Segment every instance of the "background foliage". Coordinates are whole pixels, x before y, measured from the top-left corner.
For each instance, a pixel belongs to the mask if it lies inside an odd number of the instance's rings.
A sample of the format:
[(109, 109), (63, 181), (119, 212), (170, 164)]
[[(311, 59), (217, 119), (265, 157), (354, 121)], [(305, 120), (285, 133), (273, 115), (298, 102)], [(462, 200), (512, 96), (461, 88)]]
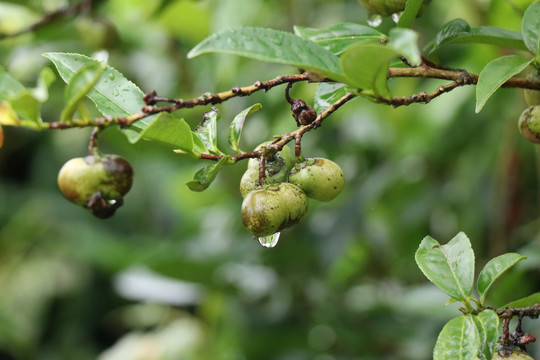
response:
[[(0, 359), (337, 359), (429, 359), (442, 324), (456, 315), (455, 305), (444, 307), (447, 297), (427, 281), (414, 262), (414, 254), (423, 236), (430, 235), (444, 243), (460, 231), (467, 233), (475, 250), (477, 267), (503, 252), (515, 251), (530, 258), (503, 277), (490, 294), (490, 302), (498, 306), (539, 290), (538, 195), (538, 161), (536, 148), (519, 136), (516, 120), (525, 106), (520, 90), (500, 89), (479, 114), (475, 114), (475, 87), (462, 87), (425, 105), (413, 105), (396, 109), (358, 99), (333, 114), (320, 129), (305, 136), (303, 144), (304, 155), (328, 157), (342, 166), (348, 183), (343, 193), (331, 203), (312, 203), (304, 222), (284, 232), (276, 249), (263, 249), (241, 225), (239, 180), (246, 164), (225, 168), (207, 191), (194, 194), (184, 184), (203, 163), (173, 153), (169, 147), (145, 141), (131, 146), (118, 130), (109, 128), (99, 137), (102, 153), (117, 153), (128, 159), (136, 171), (135, 184), (118, 213), (107, 221), (98, 220), (63, 199), (56, 185), (56, 172), (67, 159), (86, 154), (89, 129), (38, 133), (5, 126), (0, 159)], [(111, 0), (96, 2), (92, 14), (59, 20), (32, 33), (0, 41), (0, 65), (26, 85), (33, 85), (41, 67), (50, 63), (41, 53), (61, 51), (92, 55), (106, 48), (110, 63), (145, 91), (156, 89), (161, 96), (189, 98), (296, 72), (292, 67), (265, 64), (226, 55), (210, 55), (187, 60), (188, 50), (211, 33), (234, 26), (262, 26), (291, 32), (293, 25), (321, 28), (339, 22), (367, 23), (367, 12), (354, 0), (249, 0), (165, 1)], [(533, 1), (521, 0), (434, 1), (415, 23), (423, 47), (445, 22), (461, 16), (472, 26), (493, 25), (519, 31), (522, 17), (513, 7), (523, 10)], [(293, 130), (295, 126), (281, 88), (221, 104), (220, 142), (225, 144), (228, 124), (238, 112), (259, 101), (264, 107), (247, 119), (240, 147), (249, 149), (277, 134)], [(61, 0), (0, 1), (0, 33), (9, 32), (35, 22), (44, 13), (69, 3)], [(439, 54), (442, 64), (476, 73), (497, 56), (520, 53), (487, 45), (465, 45), (443, 47)], [(437, 87), (438, 80), (394, 79), (389, 83), (395, 95), (405, 95)], [(43, 110), (44, 121), (56, 121), (61, 115), (64, 85), (57, 79)], [(314, 85), (295, 85), (292, 95), (310, 101), (315, 89)], [(198, 123), (206, 109), (181, 110), (191, 127)], [(524, 330), (535, 334), (534, 321), (528, 321)], [(99, 41), (99, 29), (110, 32), (105, 41)], [(379, 29), (386, 31), (391, 25), (391, 19), (385, 19)]]

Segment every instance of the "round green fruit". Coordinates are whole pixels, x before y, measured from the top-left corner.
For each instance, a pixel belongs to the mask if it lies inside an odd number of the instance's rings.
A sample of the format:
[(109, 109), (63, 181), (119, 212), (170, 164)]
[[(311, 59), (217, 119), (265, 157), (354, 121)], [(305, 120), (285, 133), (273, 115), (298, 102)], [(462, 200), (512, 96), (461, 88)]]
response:
[(525, 138), (530, 141), (534, 143), (540, 144), (540, 105), (535, 105), (527, 108), (523, 111), (519, 119), (518, 126), (520, 131)]
[(242, 205), (241, 212), (242, 221), (245, 227), (256, 237), (262, 237), (271, 235), (295, 224), (299, 222), (307, 210), (308, 204), (308, 200), (306, 194), (298, 186), (288, 183), (275, 184), (265, 185), (249, 193), (245, 198)]
[[(358, 0), (361, 5), (368, 10), (369, 14), (376, 14), (384, 16), (389, 16), (395, 13), (398, 13), (404, 10), (407, 0)], [(432, 0), (424, 0), (423, 5), (425, 5)]]
[[(269, 184), (285, 182), (289, 172), (295, 164), (296, 159), (290, 148), (288, 146), (284, 146), (281, 151), (276, 153), (269, 159), (265, 163), (265, 174), (266, 180), (265, 184)], [(240, 182), (240, 191), (243, 197), (260, 186), (259, 181), (259, 161), (255, 158), (248, 159), (248, 166), (246, 171), (243, 175)], [(269, 141), (258, 146), (255, 150), (259, 150), (263, 146), (270, 144)]]
[(132, 185), (133, 175), (133, 170), (129, 163), (121, 157), (115, 155), (99, 156), (91, 156), (81, 157), (72, 159), (65, 163), (58, 173), (58, 185), (61, 192), (69, 201), (87, 208), (97, 217), (102, 218), (107, 218), (113, 215), (117, 208), (123, 204), (123, 197), (130, 189)]
[(304, 161), (295, 165), (289, 175), (289, 182), (296, 184), (305, 192), (308, 197), (321, 201), (329, 201), (335, 198), (343, 189), (345, 182), (343, 171), (336, 163), (330, 160), (322, 158), (309, 158)]

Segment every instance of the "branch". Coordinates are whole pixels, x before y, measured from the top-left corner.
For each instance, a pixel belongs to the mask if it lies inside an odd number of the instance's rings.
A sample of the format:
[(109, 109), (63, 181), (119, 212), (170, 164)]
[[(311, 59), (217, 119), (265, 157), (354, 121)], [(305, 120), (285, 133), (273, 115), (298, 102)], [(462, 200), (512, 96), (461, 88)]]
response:
[(510, 308), (500, 309), (493, 307), (488, 306), (487, 308), (492, 310), (496, 312), (499, 317), (503, 319), (511, 318), (515, 316), (522, 317), (526, 316), (532, 318), (536, 318), (540, 317), (540, 304), (536, 304), (529, 307), (519, 308)]
[(0, 40), (7, 38), (14, 37), (27, 33), (32, 32), (43, 26), (48, 24), (60, 18), (78, 13), (84, 11), (89, 11), (91, 7), (92, 0), (82, 0), (81, 2), (67, 6), (61, 8), (52, 12), (45, 14), (40, 20), (33, 24), (27, 27), (12, 33), (4, 34), (0, 34)]

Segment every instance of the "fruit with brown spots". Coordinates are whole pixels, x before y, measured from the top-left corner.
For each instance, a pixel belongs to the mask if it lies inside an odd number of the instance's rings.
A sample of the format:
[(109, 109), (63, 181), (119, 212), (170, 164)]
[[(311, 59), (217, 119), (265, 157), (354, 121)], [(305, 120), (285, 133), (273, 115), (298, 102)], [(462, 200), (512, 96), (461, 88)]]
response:
[(298, 186), (288, 183), (277, 183), (263, 186), (250, 192), (244, 199), (241, 210), (242, 221), (245, 227), (256, 237), (262, 237), (271, 235), (295, 224), (298, 223), (306, 212), (308, 207), (308, 200), (306, 194)]
[(94, 155), (84, 157), (80, 157), (72, 159), (65, 163), (58, 173), (58, 186), (62, 193), (67, 199), (76, 204), (89, 209), (98, 218), (108, 218), (112, 216), (118, 207), (123, 204), (123, 196), (131, 189), (133, 178), (133, 171), (131, 166), (124, 158), (114, 155), (99, 156)]
[(296, 184), (305, 192), (308, 197), (321, 201), (329, 201), (335, 198), (343, 189), (345, 181), (343, 172), (339, 165), (330, 160), (322, 158), (309, 158), (304, 161), (295, 165), (289, 175), (289, 182)]
[(535, 143), (540, 144), (540, 105), (536, 105), (534, 106), (530, 106), (523, 111), (520, 117), (518, 124), (519, 129), (523, 136), (529, 141)]

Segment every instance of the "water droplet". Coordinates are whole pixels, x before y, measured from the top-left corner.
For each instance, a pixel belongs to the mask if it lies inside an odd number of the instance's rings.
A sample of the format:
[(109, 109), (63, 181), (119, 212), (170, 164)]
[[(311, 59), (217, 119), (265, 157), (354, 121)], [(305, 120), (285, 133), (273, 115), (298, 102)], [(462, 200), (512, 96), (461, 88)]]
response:
[(271, 38), (271, 42), (278, 46), (282, 44), (284, 36), (281, 34), (276, 34), (275, 36)]
[(115, 79), (115, 75), (112, 73), (111, 72), (108, 76), (111, 81)]
[(396, 12), (398, 13), (393, 13), (392, 16), (392, 20), (396, 23), (398, 23), (400, 19), (401, 15), (402, 17), (403, 12)]
[(373, 27), (377, 27), (382, 23), (382, 19), (381, 15), (376, 14), (372, 14), (367, 21), (368, 25), (372, 26)]
[(258, 238), (259, 243), (264, 247), (268, 248), (272, 248), (276, 246), (278, 242), (280, 236), (280, 232), (277, 232), (277, 233), (267, 236)]

